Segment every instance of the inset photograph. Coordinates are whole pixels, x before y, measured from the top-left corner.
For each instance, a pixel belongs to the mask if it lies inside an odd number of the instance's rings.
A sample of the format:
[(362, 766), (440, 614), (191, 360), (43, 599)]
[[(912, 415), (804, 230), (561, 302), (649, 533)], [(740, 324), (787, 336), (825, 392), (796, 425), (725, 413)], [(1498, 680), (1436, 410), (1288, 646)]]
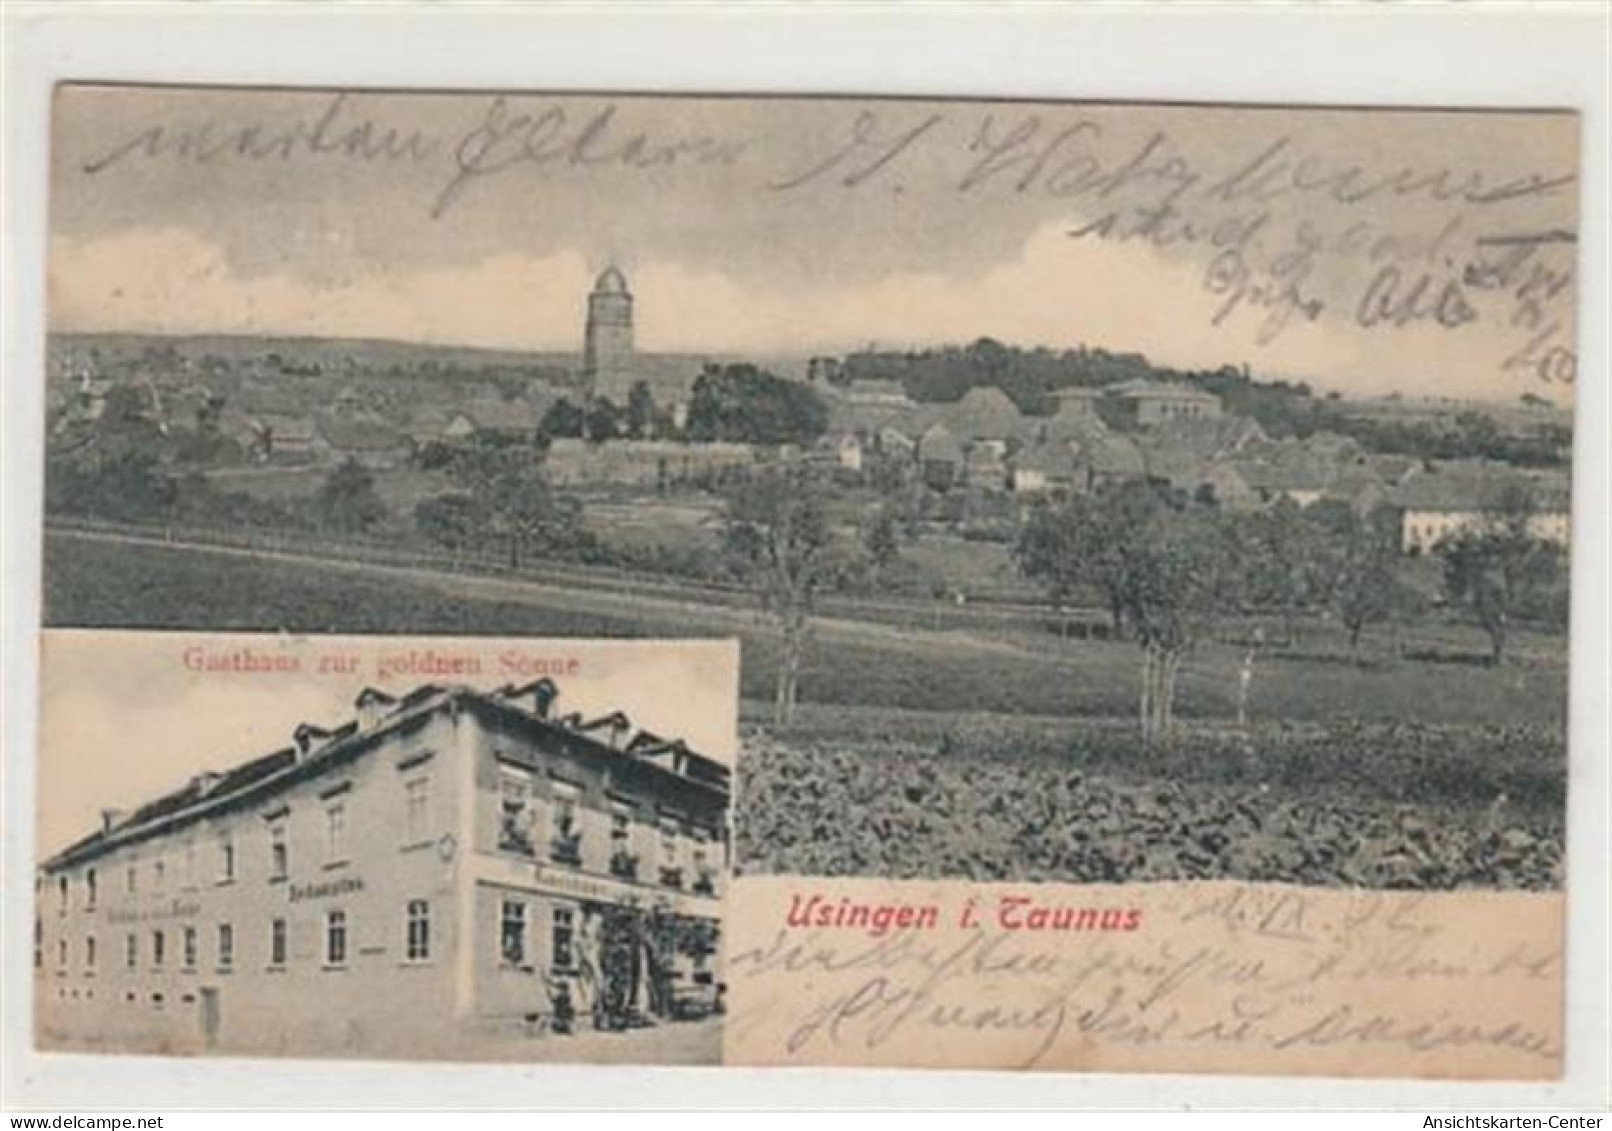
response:
[(400, 639), (47, 631), (44, 646), (34, 958), (36, 1038), (41, 1049), (108, 1053), (718, 1064), (723, 1013), (723, 904), (729, 860), (730, 769), (736, 743), (737, 649), (723, 643)]

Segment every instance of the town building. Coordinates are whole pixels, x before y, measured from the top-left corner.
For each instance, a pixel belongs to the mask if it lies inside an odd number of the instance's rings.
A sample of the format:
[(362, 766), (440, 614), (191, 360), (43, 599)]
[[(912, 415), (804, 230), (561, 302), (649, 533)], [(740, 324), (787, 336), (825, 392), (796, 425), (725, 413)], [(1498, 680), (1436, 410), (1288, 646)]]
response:
[(357, 697), (355, 719), (335, 728), (298, 725), (287, 746), (219, 773), (206, 773), (129, 813), (106, 812), (101, 828), (45, 860), (38, 873), (33, 951), (42, 1046), (322, 1055), (450, 1053), (459, 1041), (509, 1033), (665, 1023), (718, 1008), (722, 897), (728, 858), (729, 770), (676, 740), (639, 731), (620, 713), (590, 720), (559, 713), (559, 689), (548, 679), (492, 693), (428, 684), (398, 698), (369, 688)]
[(1565, 548), (1571, 537), (1571, 509), (1568, 484), (1564, 476), (1531, 476), (1513, 472), (1444, 466), (1412, 476), (1390, 494), (1390, 502), (1399, 512), (1402, 550), (1410, 554), (1433, 552), (1447, 538), (1501, 519), (1512, 507), (1525, 514), (1529, 536)]
[(1218, 417), (1223, 409), (1218, 397), (1188, 385), (1140, 380), (1136, 380), (1104, 388), (1104, 398), (1119, 418), (1132, 427), (1144, 428), (1182, 417)]

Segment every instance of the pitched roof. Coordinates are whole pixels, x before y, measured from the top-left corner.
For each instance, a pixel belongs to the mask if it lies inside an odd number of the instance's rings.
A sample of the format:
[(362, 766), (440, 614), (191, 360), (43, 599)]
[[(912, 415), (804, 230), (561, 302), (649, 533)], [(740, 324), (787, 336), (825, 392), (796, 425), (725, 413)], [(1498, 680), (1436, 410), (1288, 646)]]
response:
[(1005, 392), (996, 386), (975, 386), (944, 411), (944, 422), (950, 431), (964, 440), (1013, 438), (1025, 430), (1025, 417)]
[(387, 424), (366, 420), (325, 417), (318, 422), (318, 431), (335, 451), (376, 452), (393, 451), (409, 446), (410, 440), (405, 434)]
[(1529, 495), (1536, 510), (1551, 511), (1566, 511), (1570, 509), (1570, 492), (1565, 476), (1536, 476), (1517, 472), (1491, 471), (1444, 467), (1414, 475), (1392, 492), (1391, 501), (1405, 509), (1462, 512), (1494, 510), (1504, 506), (1511, 492), (1522, 491)]

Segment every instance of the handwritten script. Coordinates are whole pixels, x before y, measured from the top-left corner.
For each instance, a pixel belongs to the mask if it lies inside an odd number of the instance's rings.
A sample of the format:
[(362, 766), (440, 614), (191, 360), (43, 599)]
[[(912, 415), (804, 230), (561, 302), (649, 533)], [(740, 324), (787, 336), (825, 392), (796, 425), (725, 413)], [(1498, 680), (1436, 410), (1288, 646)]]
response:
[[(1529, 116), (1527, 128), (1563, 143), (1545, 148), (1550, 157), (1523, 156), (1497, 132), (1494, 145), (1458, 150), (1425, 129), (1391, 145), (1361, 124), (1374, 119), (1388, 130), (1410, 115), (1363, 110), (1358, 116), (1290, 113), (1270, 118), (1250, 109), (1230, 119), (1197, 109), (900, 102), (731, 103), (731, 111), (680, 112), (675, 99), (462, 95), (446, 117), (411, 114), (406, 99), (353, 92), (303, 97), (297, 116), (266, 98), (261, 119), (171, 114), (97, 143), (76, 160), (80, 175), (104, 179), (143, 162), (192, 167), (358, 165), (381, 177), (409, 176), (424, 216), (441, 224), (470, 208), (530, 207), (557, 177), (627, 178), (665, 188), (685, 178), (719, 209), (726, 193), (795, 205), (806, 195), (827, 195), (839, 209), (870, 201), (902, 209), (1033, 208), (1079, 243), (1143, 244), (1198, 271), (1213, 327), (1247, 329), (1256, 347), (1269, 346), (1302, 325), (1324, 323), (1349, 333), (1490, 333), (1499, 369), (1545, 383), (1569, 384), (1577, 377), (1574, 338), (1577, 158), (1570, 116)], [(1470, 115), (1462, 130), (1507, 129), (1506, 115)]]
[(898, 898), (944, 905), (996, 898), (985, 886), (744, 876), (731, 890), (727, 1056), (738, 1063), (1237, 1072), (1519, 1078), (1554, 1077), (1562, 1061), (1561, 898), (1556, 894), (1466, 893), (1456, 894), (1362, 893), (1229, 883), (1052, 889), (1071, 900), (1126, 899), (1147, 908), (1146, 929), (1132, 933), (1007, 930), (987, 918), (966, 929), (959, 914), (939, 916), (952, 929), (867, 936), (826, 929), (788, 929), (779, 911), (803, 882), (869, 900)]

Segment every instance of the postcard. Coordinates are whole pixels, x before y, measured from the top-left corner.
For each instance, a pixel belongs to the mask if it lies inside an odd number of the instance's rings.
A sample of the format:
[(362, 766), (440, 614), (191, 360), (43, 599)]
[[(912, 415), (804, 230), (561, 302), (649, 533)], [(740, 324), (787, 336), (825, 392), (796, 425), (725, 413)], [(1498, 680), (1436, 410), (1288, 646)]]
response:
[[(380, 903), (333, 934), (343, 875), (293, 873), (241, 917), (234, 982), (220, 977), (220, 838), (209, 833), (196, 915), (197, 978), (186, 983), (187, 921), (97, 931), (97, 1011), (160, 1010), (225, 1046), (235, 1019), (269, 999), (229, 991), (249, 977), (272, 984), (280, 892), (294, 976), (367, 991), (331, 954), (371, 963), (398, 1021), (272, 1000), (341, 1055), (484, 1055), (477, 1036), (425, 1042), (409, 1017), (497, 1018), (514, 1052), (748, 1064), (1553, 1080), (1564, 1066), (1568, 632), (1578, 277), (1579, 117), (1570, 111), (882, 98), (68, 86), (57, 89), (52, 140), (44, 602), (48, 639), (46, 745), (80, 757), (45, 870), (39, 988), (53, 1010), (90, 1017), (84, 932), (53, 934), (83, 906), (89, 855), (144, 826), (83, 829), (94, 808), (194, 803), (202, 786), (155, 780), (91, 805), (128, 759), (117, 722), (131, 706), (214, 721), (208, 759), (234, 752), (294, 790), (293, 866), (324, 868), (331, 807), (293, 742), (229, 730), (254, 719), (340, 755), (369, 746), (368, 709), (524, 720), (606, 768), (541, 768), (499, 804), (545, 806), (524, 865), (498, 845), (496, 752), (450, 797), (456, 852), (405, 855), (408, 775), (371, 761), (396, 797), (375, 831), (384, 857), (352, 862)], [(412, 657), (236, 707), (227, 696), (278, 677), (209, 669), (137, 696), (97, 664), (127, 648), (158, 673), (218, 635), (314, 655), (359, 635), (366, 658)], [(628, 991), (599, 981), (614, 894), (644, 889), (674, 910), (720, 904), (721, 944), (687, 971), (644, 943)], [(494, 660), (561, 639), (580, 656), (655, 662), (558, 724)], [(636, 879), (613, 874), (614, 769), (643, 765), (702, 799), (661, 846), (655, 798), (625, 791)], [(736, 694), (687, 684), (696, 640), (737, 642)], [(269, 884), (274, 818), (243, 809), (242, 883)], [(409, 961), (416, 899), (457, 974), (434, 980)], [(555, 893), (514, 911), (464, 878), (479, 866)], [(577, 773), (584, 860), (555, 860), (567, 773)], [(144, 859), (96, 873), (104, 906), (156, 881)], [(443, 637), (487, 670), (435, 670)], [(104, 741), (55, 738), (98, 717)], [(697, 733), (721, 713), (732, 743)], [(542, 887), (580, 868), (591, 887)], [(437, 886), (407, 887), (416, 860)]]

